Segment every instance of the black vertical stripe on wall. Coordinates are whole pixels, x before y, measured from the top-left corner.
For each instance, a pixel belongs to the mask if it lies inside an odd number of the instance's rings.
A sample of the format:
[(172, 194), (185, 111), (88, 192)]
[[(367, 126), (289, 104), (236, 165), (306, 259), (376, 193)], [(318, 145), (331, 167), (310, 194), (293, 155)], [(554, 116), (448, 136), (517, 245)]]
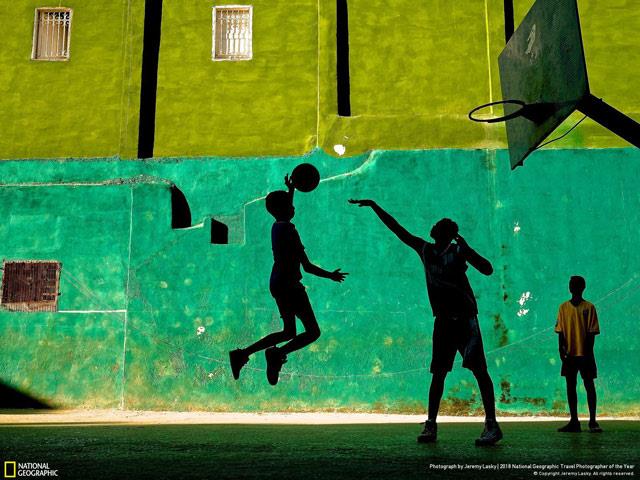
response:
[(504, 0), (504, 8), (505, 30), (505, 43), (508, 43), (510, 39), (514, 32), (514, 9), (513, 0)]
[(350, 78), (349, 55), (349, 40), (348, 11), (347, 0), (337, 0), (337, 32), (336, 36), (337, 42), (337, 87), (338, 115), (343, 116), (351, 116), (350, 93)]
[(138, 148), (138, 158), (152, 158), (154, 153), (156, 101), (158, 65), (161, 35), (162, 11), (162, 0), (145, 0), (145, 10), (142, 65), (141, 81), (139, 127)]

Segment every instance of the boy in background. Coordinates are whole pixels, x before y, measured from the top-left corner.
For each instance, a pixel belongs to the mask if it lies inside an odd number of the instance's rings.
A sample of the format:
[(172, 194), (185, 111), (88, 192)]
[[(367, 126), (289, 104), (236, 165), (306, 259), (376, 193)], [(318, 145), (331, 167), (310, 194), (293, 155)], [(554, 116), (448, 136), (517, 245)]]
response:
[(587, 395), (587, 401), (590, 415), (589, 426), (589, 431), (593, 433), (603, 432), (596, 420), (596, 394), (594, 380), (597, 376), (597, 370), (594, 354), (595, 335), (599, 334), (599, 324), (596, 310), (593, 304), (583, 299), (582, 294), (586, 287), (586, 280), (580, 276), (572, 276), (569, 283), (569, 290), (572, 295), (571, 300), (565, 302), (560, 305), (555, 331), (558, 335), (559, 343), (559, 352), (562, 363), (561, 375), (566, 379), (567, 398), (570, 412), (570, 420), (568, 424), (557, 430), (561, 432), (580, 432), (581, 428), (577, 411), (577, 374), (580, 372)]

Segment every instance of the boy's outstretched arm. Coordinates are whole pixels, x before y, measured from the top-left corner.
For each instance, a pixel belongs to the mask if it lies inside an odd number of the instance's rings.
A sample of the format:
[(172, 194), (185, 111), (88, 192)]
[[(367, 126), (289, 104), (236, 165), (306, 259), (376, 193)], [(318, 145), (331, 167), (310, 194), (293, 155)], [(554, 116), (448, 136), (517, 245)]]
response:
[(485, 258), (480, 255), (474, 250), (471, 248), (463, 237), (457, 234), (456, 239), (456, 243), (462, 247), (466, 251), (467, 261), (475, 268), (481, 273), (487, 276), (493, 274), (493, 268), (490, 262)]
[(337, 282), (343, 282), (348, 273), (339, 271), (342, 269), (337, 269), (332, 272), (325, 270), (310, 262), (305, 252), (303, 250), (300, 260), (305, 272), (324, 278), (327, 278)]
[(398, 223), (396, 219), (379, 206), (375, 201), (367, 199), (358, 200), (350, 198), (349, 203), (357, 205), (360, 207), (371, 207), (383, 223), (404, 243), (415, 250), (419, 250), (422, 246), (424, 242), (421, 238), (414, 236)]

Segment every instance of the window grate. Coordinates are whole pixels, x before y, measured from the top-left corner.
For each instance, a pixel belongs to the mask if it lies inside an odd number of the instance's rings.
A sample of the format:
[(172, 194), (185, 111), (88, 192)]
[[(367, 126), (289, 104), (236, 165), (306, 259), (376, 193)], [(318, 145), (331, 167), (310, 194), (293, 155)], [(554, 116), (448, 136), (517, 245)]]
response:
[(71, 9), (65, 8), (37, 8), (34, 29), (34, 37), (32, 55), (32, 59), (41, 60), (68, 60), (69, 56), (71, 20), (72, 13)]
[(2, 282), (2, 308), (12, 311), (33, 312), (57, 311), (59, 281), (61, 264), (56, 261), (5, 261)]
[(248, 60), (252, 58), (252, 6), (224, 6), (224, 7), (213, 7), (213, 60)]

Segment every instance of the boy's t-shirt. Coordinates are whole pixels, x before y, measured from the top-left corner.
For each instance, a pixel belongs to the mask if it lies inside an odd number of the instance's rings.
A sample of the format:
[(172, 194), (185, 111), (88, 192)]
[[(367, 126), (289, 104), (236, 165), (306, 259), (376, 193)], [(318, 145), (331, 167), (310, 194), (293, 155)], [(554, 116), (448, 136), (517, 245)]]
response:
[(586, 352), (586, 339), (587, 333), (596, 334), (600, 333), (597, 313), (594, 305), (584, 299), (578, 306), (574, 306), (571, 301), (567, 301), (561, 304), (559, 308), (555, 332), (563, 334), (566, 341), (568, 356), (584, 356), (592, 352)]
[(434, 317), (472, 317), (477, 315), (478, 311), (475, 297), (466, 274), (467, 267), (467, 251), (458, 244), (453, 243), (443, 252), (438, 253), (434, 244), (423, 240), (422, 246), (416, 249), (420, 256), (425, 270), (428, 294)]
[(302, 277), (300, 270), (301, 259), (304, 249), (299, 235), (293, 223), (284, 221), (276, 221), (272, 227), (271, 234), (272, 246), (274, 261), (270, 279), (270, 286), (273, 288), (287, 288), (301, 286), (300, 281)]

